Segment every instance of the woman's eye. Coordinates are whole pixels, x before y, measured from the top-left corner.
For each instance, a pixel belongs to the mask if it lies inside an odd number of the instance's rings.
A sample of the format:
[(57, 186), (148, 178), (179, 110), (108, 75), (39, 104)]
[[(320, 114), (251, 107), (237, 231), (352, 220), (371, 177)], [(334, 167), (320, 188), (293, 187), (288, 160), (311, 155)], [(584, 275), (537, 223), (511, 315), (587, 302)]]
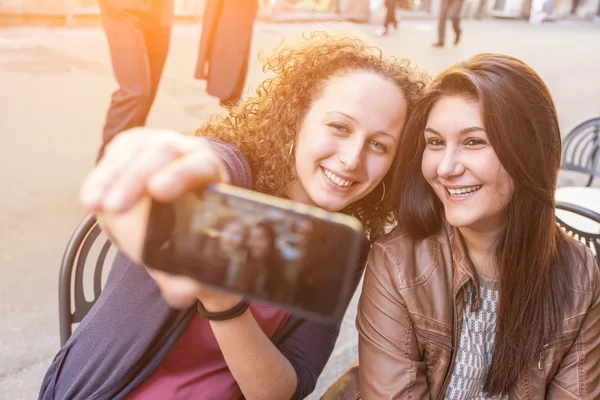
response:
[(485, 145), (486, 143), (484, 140), (476, 138), (471, 138), (467, 140), (465, 144), (469, 146), (478, 146)]
[(348, 133), (349, 131), (349, 130), (345, 125), (338, 123), (329, 123), (328, 126), (332, 128), (336, 131), (342, 133)]
[(435, 138), (431, 138), (426, 141), (427, 145), (432, 146), (441, 146), (444, 144), (442, 140)]
[(376, 150), (376, 151), (384, 153), (388, 150), (386, 145), (378, 141), (374, 140), (370, 141), (371, 146)]

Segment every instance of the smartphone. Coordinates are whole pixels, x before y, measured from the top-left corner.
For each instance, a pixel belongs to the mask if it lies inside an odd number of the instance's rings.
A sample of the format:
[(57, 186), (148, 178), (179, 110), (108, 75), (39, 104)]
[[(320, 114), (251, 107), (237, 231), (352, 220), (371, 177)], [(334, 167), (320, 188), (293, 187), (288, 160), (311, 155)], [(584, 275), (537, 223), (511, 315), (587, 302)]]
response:
[(304, 317), (326, 321), (336, 320), (342, 317), (356, 283), (356, 273), (364, 259), (365, 234), (361, 223), (354, 217), (224, 184), (214, 184), (199, 192), (189, 192), (175, 202), (168, 204), (153, 202), (143, 249), (143, 263), (149, 267), (175, 274), (188, 276), (208, 286), (242, 295), (249, 300), (257, 300), (289, 310)]

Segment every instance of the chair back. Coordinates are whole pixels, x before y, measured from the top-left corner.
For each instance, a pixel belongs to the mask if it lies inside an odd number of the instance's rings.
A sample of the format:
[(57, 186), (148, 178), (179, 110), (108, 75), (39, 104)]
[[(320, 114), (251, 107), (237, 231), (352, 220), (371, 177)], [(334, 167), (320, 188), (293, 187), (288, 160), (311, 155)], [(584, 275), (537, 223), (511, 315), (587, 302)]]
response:
[(91, 250), (101, 231), (94, 214), (90, 214), (85, 217), (76, 229), (67, 245), (61, 264), (59, 282), (59, 323), (61, 348), (66, 343), (72, 333), (72, 325), (81, 321), (96, 302), (102, 290), (102, 272), (111, 244), (108, 239), (103, 243), (93, 265), (93, 296), (91, 300), (86, 299), (84, 292), (84, 273)]
[(589, 177), (586, 186), (591, 186), (594, 177), (600, 177), (600, 117), (595, 117), (583, 122), (577, 126), (570, 132), (566, 136), (563, 141), (563, 148), (561, 169), (583, 173)]
[[(557, 213), (556, 220), (559, 225), (564, 230), (572, 237), (589, 247), (594, 255), (598, 264), (600, 264), (599, 251), (600, 253), (600, 214), (581, 206), (570, 203), (560, 201), (556, 201), (556, 207)], [(569, 221), (568, 217), (569, 213), (574, 215), (578, 218), (573, 222)], [(589, 220), (587, 224), (583, 225), (579, 222), (583, 219)], [(574, 222), (578, 223), (575, 226)], [(592, 229), (587, 228), (592, 226)], [(568, 213), (560, 212), (563, 211)]]

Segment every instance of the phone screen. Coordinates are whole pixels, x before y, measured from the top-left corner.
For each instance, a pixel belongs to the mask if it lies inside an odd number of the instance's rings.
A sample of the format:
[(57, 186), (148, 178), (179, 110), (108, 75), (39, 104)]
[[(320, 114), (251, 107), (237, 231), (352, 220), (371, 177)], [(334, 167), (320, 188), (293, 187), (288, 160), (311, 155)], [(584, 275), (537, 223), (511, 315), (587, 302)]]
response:
[(216, 185), (200, 193), (188, 193), (172, 204), (153, 204), (144, 250), (144, 261), (147, 266), (176, 274), (186, 275), (206, 284), (297, 311), (308, 317), (327, 319), (337, 317), (343, 312), (352, 290), (365, 236), (357, 225), (336, 221), (335, 214), (283, 200), (264, 202), (271, 197), (240, 189), (230, 192), (218, 190), (224, 185)]

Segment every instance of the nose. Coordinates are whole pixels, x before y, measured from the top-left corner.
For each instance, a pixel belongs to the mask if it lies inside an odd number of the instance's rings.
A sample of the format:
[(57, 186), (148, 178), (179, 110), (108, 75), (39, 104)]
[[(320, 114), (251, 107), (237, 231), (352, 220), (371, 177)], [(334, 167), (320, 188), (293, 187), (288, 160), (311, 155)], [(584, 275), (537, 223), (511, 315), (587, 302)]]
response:
[(461, 175), (464, 171), (464, 167), (458, 150), (451, 147), (446, 147), (443, 154), (442, 158), (439, 164), (438, 163), (437, 173), (439, 177), (450, 177), (457, 176)]
[(362, 162), (362, 154), (364, 145), (362, 141), (357, 138), (353, 140), (351, 139), (346, 140), (340, 149), (338, 154), (338, 158), (340, 162), (345, 170), (352, 170), (356, 169), (361, 166)]

